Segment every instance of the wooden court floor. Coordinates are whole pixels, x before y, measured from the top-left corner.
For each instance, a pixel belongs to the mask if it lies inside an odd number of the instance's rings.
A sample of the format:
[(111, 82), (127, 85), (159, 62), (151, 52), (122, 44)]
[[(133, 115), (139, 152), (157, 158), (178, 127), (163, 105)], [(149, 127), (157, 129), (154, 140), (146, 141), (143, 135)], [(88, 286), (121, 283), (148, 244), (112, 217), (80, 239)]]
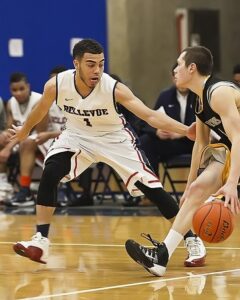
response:
[(51, 248), (51, 254), (47, 265), (38, 264), (15, 254), (12, 249), (12, 242), (27, 239), (34, 233), (35, 216), (31, 215), (15, 215), (0, 213), (0, 299), (6, 300), (17, 299), (55, 299), (60, 300), (65, 299), (72, 300), (81, 299), (108, 300), (129, 299), (146, 300), (203, 299), (207, 300), (216, 299), (228, 299), (235, 300), (240, 299), (240, 218), (232, 235), (226, 242), (219, 244), (207, 244), (207, 263), (205, 267), (197, 268), (187, 268), (182, 265), (187, 252), (182, 245), (177, 249), (169, 263), (167, 271), (164, 277), (153, 277), (140, 266), (133, 262), (125, 252), (124, 244), (126, 239), (133, 238), (146, 245), (149, 243), (140, 237), (140, 232), (151, 233), (155, 239), (162, 240), (169, 227), (169, 223), (159, 216), (82, 216), (56, 215), (51, 229), (50, 238), (52, 243)]

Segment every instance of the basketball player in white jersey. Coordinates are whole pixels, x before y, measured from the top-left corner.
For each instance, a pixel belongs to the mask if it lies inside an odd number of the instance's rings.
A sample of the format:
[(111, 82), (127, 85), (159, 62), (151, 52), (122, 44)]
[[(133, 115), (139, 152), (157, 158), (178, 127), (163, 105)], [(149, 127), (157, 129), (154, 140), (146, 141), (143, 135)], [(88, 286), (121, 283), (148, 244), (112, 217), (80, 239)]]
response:
[[(25, 121), (27, 117), (33, 108), (41, 98), (41, 94), (31, 91), (29, 82), (26, 75), (18, 72), (11, 74), (10, 79), (10, 89), (12, 96), (8, 101), (6, 110), (7, 112), (7, 128), (11, 128), (12, 125), (21, 126)], [(17, 152), (16, 146), (17, 142), (10, 141), (0, 152), (0, 159), (2, 164), (6, 164), (7, 161), (11, 154), (14, 148)], [(10, 193), (14, 191), (9, 189), (8, 194), (12, 194)], [(33, 205), (35, 203), (29, 198), (29, 199)], [(24, 164), (27, 164), (27, 161), (24, 161)], [(36, 126), (40, 128), (40, 124)], [(20, 169), (23, 167), (21, 163)], [(7, 200), (6, 203), (10, 203)], [(21, 144), (20, 147), (21, 150)]]
[[(17, 242), (13, 247), (16, 253), (37, 262), (47, 263), (49, 244), (48, 233), (51, 220), (56, 204), (56, 192), (59, 181), (68, 181), (76, 177), (94, 163), (102, 162), (108, 164), (119, 173), (132, 196), (145, 195), (158, 206), (163, 216), (172, 222), (179, 209), (174, 199), (164, 191), (161, 184), (149, 165), (145, 155), (137, 148), (135, 137), (129, 129), (123, 116), (116, 111), (116, 101), (154, 127), (177, 132), (193, 139), (195, 130), (170, 118), (166, 114), (152, 110), (143, 104), (131, 91), (128, 87), (114, 79), (104, 72), (104, 55), (102, 46), (97, 41), (86, 39), (77, 43), (73, 48), (74, 70), (69, 70), (58, 74), (56, 78), (50, 80), (46, 83), (41, 101), (30, 114), (22, 128), (14, 127), (12, 141), (21, 141), (26, 139), (32, 128), (44, 118), (55, 99), (67, 118), (66, 128), (50, 148), (45, 160), (45, 166), (41, 179), (38, 193), (36, 210), (37, 214), (37, 232), (30, 241)], [(205, 249), (200, 239), (193, 237), (189, 250), (188, 265), (192, 266), (201, 265), (204, 261)], [(190, 231), (185, 236), (191, 236)]]
[[(57, 102), (53, 102), (52, 106), (50, 107), (47, 120), (48, 124), (48, 130), (43, 132), (39, 132), (36, 137), (35, 140), (38, 145), (39, 148), (44, 157), (45, 157), (49, 148), (53, 141), (53, 139), (57, 137), (62, 131), (65, 127), (66, 119), (62, 111), (56, 103)], [(63, 66), (57, 66), (50, 71), (50, 76), (48, 77), (52, 78), (58, 74), (62, 72), (68, 70)]]

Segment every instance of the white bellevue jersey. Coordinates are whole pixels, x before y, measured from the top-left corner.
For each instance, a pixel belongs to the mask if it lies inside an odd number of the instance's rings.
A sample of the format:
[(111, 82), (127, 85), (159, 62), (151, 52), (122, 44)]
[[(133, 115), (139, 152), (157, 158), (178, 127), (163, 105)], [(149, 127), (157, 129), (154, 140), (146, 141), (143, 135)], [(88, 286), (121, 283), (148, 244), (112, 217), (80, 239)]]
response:
[[(61, 131), (65, 129), (65, 127), (66, 119), (61, 110), (57, 105), (54, 101), (49, 110), (49, 117), (48, 130), (46, 131)], [(52, 139), (49, 139), (44, 143), (40, 145), (38, 145), (38, 149), (40, 150), (44, 157), (45, 157), (48, 151), (54, 140), (54, 138), (50, 138)], [(37, 159), (37, 164), (42, 167), (43, 166), (42, 159), (38, 160)], [(32, 135), (32, 138), (34, 139), (38, 136), (36, 135)]]
[(51, 105), (49, 112), (49, 123), (48, 130), (51, 131), (61, 131), (64, 129), (65, 129), (66, 118), (63, 113), (62, 111), (55, 102)]
[(29, 114), (32, 110), (33, 108), (40, 99), (42, 95), (40, 93), (34, 92), (32, 91), (26, 108), (24, 112), (21, 112), (20, 105), (18, 101), (17, 101), (15, 97), (12, 97), (9, 99), (10, 107), (11, 110), (14, 123), (17, 126), (22, 126), (23, 124), (26, 120)]
[(114, 97), (114, 89), (117, 81), (104, 72), (99, 82), (87, 97), (82, 97), (75, 87), (75, 70), (68, 70), (57, 75), (57, 104), (62, 110), (67, 119), (66, 125), (66, 129), (72, 131), (77, 131), (80, 136), (103, 136), (106, 134), (122, 130), (126, 122), (123, 116), (117, 112)]
[(148, 186), (154, 188), (163, 187), (149, 166), (145, 156), (137, 147), (135, 136), (127, 125), (124, 116), (118, 113), (114, 97), (114, 92), (117, 81), (104, 72), (99, 82), (87, 97), (82, 97), (75, 87), (75, 70), (68, 70), (57, 75), (57, 104), (62, 110), (67, 119), (66, 128), (49, 148), (45, 161), (52, 156), (64, 152), (73, 152), (70, 163), (70, 168), (69, 173), (62, 178), (62, 181), (69, 181), (76, 177), (93, 164), (100, 162), (106, 163), (110, 166), (120, 175), (132, 196), (140, 196), (142, 193), (135, 185), (136, 180)]

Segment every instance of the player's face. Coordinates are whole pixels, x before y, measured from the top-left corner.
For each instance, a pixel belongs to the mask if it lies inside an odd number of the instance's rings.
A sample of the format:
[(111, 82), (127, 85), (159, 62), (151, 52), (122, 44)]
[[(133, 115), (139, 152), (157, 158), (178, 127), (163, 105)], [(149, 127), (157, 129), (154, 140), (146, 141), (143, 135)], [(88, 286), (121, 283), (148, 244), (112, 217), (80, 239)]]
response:
[(78, 72), (79, 77), (84, 84), (91, 89), (95, 87), (101, 78), (102, 75), (104, 70), (104, 53), (98, 54), (85, 53), (81, 60), (75, 60), (74, 63), (76, 68), (77, 74)]
[(10, 91), (13, 97), (15, 97), (17, 101), (21, 104), (22, 104), (28, 101), (29, 100), (30, 92), (30, 85), (24, 81), (22, 80), (23, 81), (15, 82), (10, 84)]
[(188, 88), (188, 84), (191, 78), (191, 74), (189, 73), (189, 69), (190, 68), (186, 67), (184, 57), (185, 55), (185, 51), (184, 53), (183, 51), (177, 60), (177, 65), (175, 69), (174, 70), (174, 77), (176, 85), (179, 89), (186, 88)]

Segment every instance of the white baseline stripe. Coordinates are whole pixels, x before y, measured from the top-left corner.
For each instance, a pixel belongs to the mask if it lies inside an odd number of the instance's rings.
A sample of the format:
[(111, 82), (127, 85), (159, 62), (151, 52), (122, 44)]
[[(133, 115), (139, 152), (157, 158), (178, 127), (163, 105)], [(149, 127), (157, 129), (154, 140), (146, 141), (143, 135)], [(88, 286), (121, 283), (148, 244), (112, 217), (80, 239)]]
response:
[(92, 289), (88, 289), (84, 290), (58, 294), (53, 295), (37, 296), (39, 297), (25, 298), (24, 298), (18, 300), (23, 300), (46, 299), (64, 296), (68, 296), (73, 295), (88, 293), (92, 293), (96, 292), (109, 290), (114, 289), (125, 288), (142, 285), (159, 282), (166, 282), (179, 280), (194, 277), (194, 278), (202, 276), (206, 276), (220, 274), (235, 272), (239, 272), (240, 270), (240, 269), (231, 269), (233, 270), (229, 270), (214, 272), (204, 273), (196, 275), (190, 275), (178, 277), (163, 279), (154, 280), (142, 282), (138, 282), (129, 284), (112, 286), (105, 287)]
[[(97, 247), (125, 247), (125, 245), (121, 244), (100, 244), (76, 243), (51, 243), (51, 246), (80, 246)], [(225, 247), (211, 246), (205, 248), (210, 250), (212, 249), (218, 250), (240, 250), (240, 247)], [(17, 242), (8, 242), (10, 241), (2, 242), (0, 240), (0, 245), (8, 245), (8, 244), (12, 245)], [(179, 249), (185, 249), (185, 247), (181, 246), (180, 245)], [(150, 245), (146, 245), (144, 246), (148, 246)]]

